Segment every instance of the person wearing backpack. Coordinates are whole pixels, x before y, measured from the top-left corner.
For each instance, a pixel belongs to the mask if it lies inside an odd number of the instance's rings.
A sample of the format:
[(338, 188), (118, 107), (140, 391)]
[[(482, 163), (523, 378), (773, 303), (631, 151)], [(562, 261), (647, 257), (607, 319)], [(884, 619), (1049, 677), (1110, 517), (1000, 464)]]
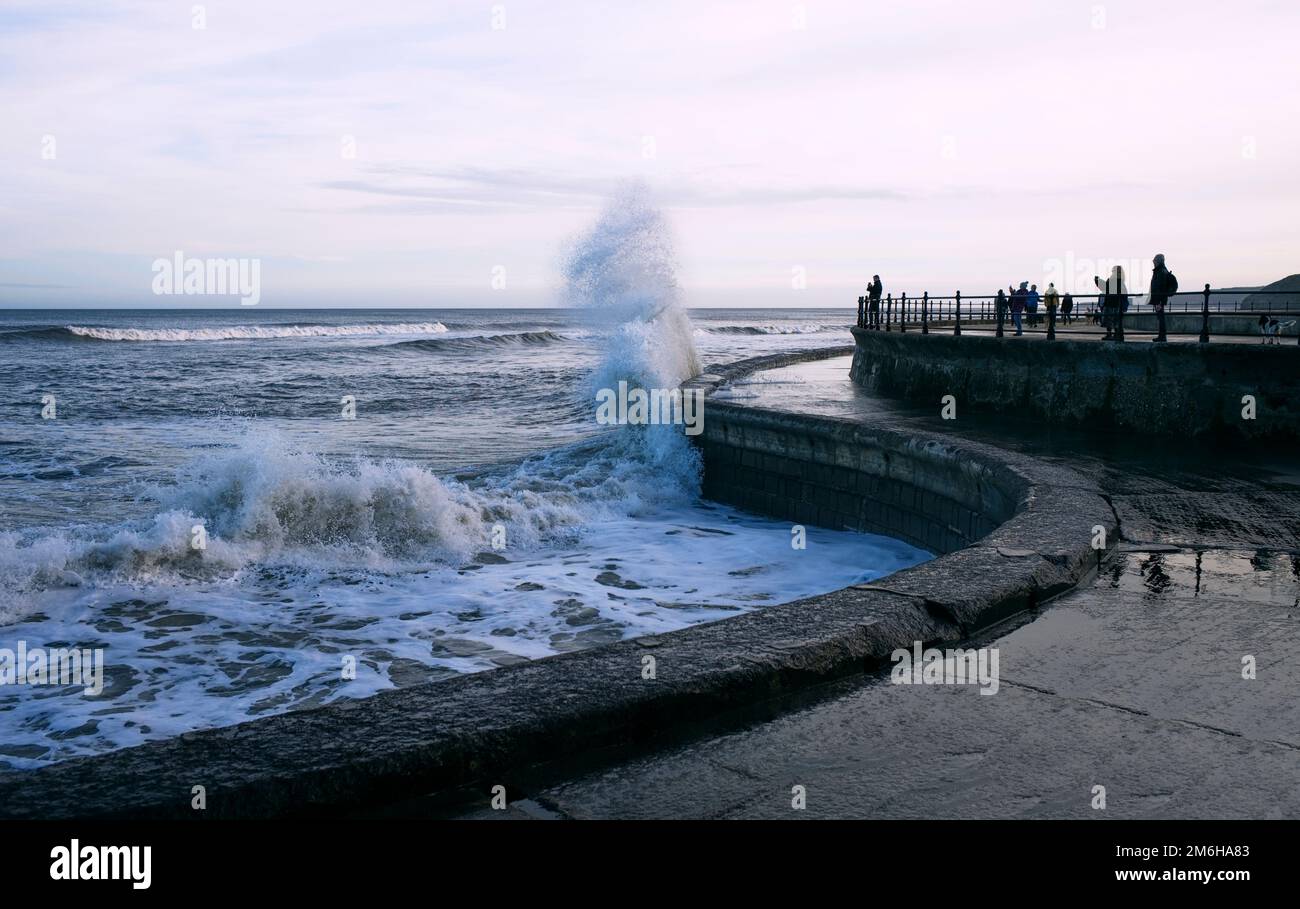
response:
[(1176, 277), (1166, 267), (1164, 254), (1157, 254), (1153, 260), (1153, 269), (1149, 293), (1150, 302), (1157, 315), (1157, 337), (1153, 340), (1157, 343), (1167, 342), (1166, 331), (1166, 307), (1170, 297), (1177, 292), (1178, 284)]

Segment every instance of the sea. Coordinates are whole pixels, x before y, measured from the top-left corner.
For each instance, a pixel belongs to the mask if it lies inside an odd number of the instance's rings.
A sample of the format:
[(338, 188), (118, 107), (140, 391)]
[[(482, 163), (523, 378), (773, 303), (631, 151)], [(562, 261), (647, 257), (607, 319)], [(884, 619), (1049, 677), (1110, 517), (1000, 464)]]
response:
[[(600, 224), (567, 265), (568, 307), (549, 309), (277, 309), (0, 310), (0, 766), (26, 768), (178, 734), (498, 667), (715, 620), (887, 575), (931, 555), (889, 537), (808, 528), (805, 548), (792, 545), (792, 526), (701, 499), (699, 457), (680, 426), (600, 426), (594, 394), (623, 380), (641, 387), (670, 387), (710, 365), (781, 351), (848, 344), (852, 310), (689, 309), (651, 235), (660, 228), (651, 222)], [(12, 669), (19, 647), (103, 651), (103, 691), (90, 696), (80, 686), (20, 684)]]

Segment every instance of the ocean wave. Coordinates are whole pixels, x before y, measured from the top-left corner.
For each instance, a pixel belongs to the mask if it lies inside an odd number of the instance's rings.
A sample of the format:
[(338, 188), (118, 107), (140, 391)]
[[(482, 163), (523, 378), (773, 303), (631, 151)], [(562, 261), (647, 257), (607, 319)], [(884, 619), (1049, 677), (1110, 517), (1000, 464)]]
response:
[(73, 334), (67, 327), (55, 326), (42, 326), (44, 327), (0, 330), (0, 342), (23, 342), (35, 340), (74, 342), (78, 341), (89, 342), (95, 339)]
[(826, 331), (838, 331), (848, 328), (848, 326), (829, 326), (810, 323), (802, 325), (779, 325), (775, 324), (759, 325), (735, 325), (704, 327), (697, 328), (695, 332), (696, 336), (706, 336), (710, 334), (737, 335), (774, 335), (811, 334)]
[(441, 322), (419, 323), (386, 323), (343, 325), (304, 325), (230, 326), (191, 329), (169, 328), (118, 328), (67, 326), (61, 330), (74, 338), (121, 342), (176, 342), (310, 338), (439, 334), (447, 332), (448, 328)]
[(527, 332), (447, 338), (407, 340), (385, 345), (379, 349), (385, 352), (404, 349), (433, 351), (462, 349), (471, 350), (506, 347), (541, 346), (566, 342), (569, 338), (549, 330)]
[(492, 546), (494, 534), (503, 533), (513, 552), (569, 540), (591, 522), (636, 512), (648, 506), (689, 504), (698, 493), (699, 461), (690, 446), (653, 444), (648, 437), (680, 431), (668, 426), (626, 426), (592, 440), (529, 458), (512, 468), (467, 479), (440, 478), (425, 467), (405, 461), (358, 459), (339, 463), (292, 447), (274, 433), (252, 432), (234, 449), (205, 457), (187, 468), (177, 486), (151, 492), (159, 507), (151, 518), (108, 526), (71, 528), (53, 533), (0, 533), (0, 587), (15, 597), (8, 608), (0, 608), (0, 624), (22, 616), (43, 590), (115, 583), (146, 585), (222, 579), (254, 566), (283, 565), (319, 570), (358, 569), (396, 572), (457, 563)]

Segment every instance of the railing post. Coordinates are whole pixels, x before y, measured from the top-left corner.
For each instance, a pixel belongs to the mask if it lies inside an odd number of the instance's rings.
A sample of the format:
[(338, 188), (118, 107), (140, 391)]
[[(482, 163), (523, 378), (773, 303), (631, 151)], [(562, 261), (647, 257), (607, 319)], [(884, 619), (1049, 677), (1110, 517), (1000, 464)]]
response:
[(892, 307), (892, 293), (887, 294), (885, 314), (885, 328), (886, 332), (891, 331)]
[(900, 332), (906, 332), (907, 304), (906, 292), (902, 292), (900, 299), (900, 317), (899, 322)]
[(996, 329), (995, 336), (998, 338), (1004, 338), (1004, 324), (1006, 312), (1006, 306), (999, 307), (996, 298), (992, 302), (995, 312)]
[(860, 295), (857, 299), (857, 314), (856, 323), (857, 327), (862, 328), (864, 327), (864, 321), (863, 317), (864, 309), (864, 297)]
[(961, 294), (958, 289), (955, 296), (955, 315), (954, 336), (961, 336), (961, 314), (960, 310), (961, 302)]
[(1056, 307), (1048, 307), (1048, 326), (1046, 339), (1050, 341), (1056, 338), (1055, 328), (1056, 314)]
[(1207, 282), (1204, 287), (1203, 295), (1202, 322), (1201, 332), (1199, 338), (1199, 343), (1208, 343), (1210, 339), (1209, 326), (1209, 308), (1210, 286)]
[(928, 321), (928, 292), (924, 292), (921, 307), (921, 330), (923, 334), (929, 334)]

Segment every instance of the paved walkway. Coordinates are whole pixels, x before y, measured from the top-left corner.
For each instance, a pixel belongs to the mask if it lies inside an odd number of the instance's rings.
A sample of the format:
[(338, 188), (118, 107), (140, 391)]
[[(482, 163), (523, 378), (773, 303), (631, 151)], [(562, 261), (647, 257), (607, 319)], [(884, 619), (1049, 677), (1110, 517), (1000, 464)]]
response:
[[(1075, 323), (1068, 326), (1057, 324), (1056, 337), (1061, 340), (1100, 341), (1104, 339), (1104, 330), (1094, 324)], [(1004, 328), (1004, 338), (1017, 341), (1046, 340), (1046, 324), (1032, 330), (1026, 325), (1024, 334), (1016, 337), (1014, 327), (1009, 321)], [(1240, 335), (1212, 334), (1210, 340), (1214, 343), (1245, 344), (1261, 345), (1263, 341), (1258, 334)], [(985, 323), (963, 324), (963, 336), (996, 336), (996, 330)], [(1125, 343), (1152, 343), (1155, 336), (1153, 332), (1137, 332), (1126, 328)], [(1170, 334), (1167, 343), (1199, 343), (1199, 334)], [(936, 334), (952, 334), (952, 322), (930, 325), (930, 332)], [(1278, 338), (1278, 344), (1297, 345), (1297, 338), (1293, 335)], [(908, 322), (907, 333), (921, 334), (921, 325)], [(891, 331), (896, 332), (900, 329), (897, 324), (891, 326)]]
[[(1300, 817), (1300, 506), (1300, 458), (1276, 459), (1261, 451), (1165, 450), (1146, 440), (1089, 436), (973, 420), (940, 424), (937, 414), (873, 399), (847, 381), (847, 357), (761, 373), (732, 388), (732, 399), (967, 435), (1070, 465), (1096, 478), (1110, 495), (1121, 517), (1124, 545), (1093, 583), (973, 642), (999, 649), (1001, 686), (996, 696), (982, 696), (975, 687), (893, 685), (884, 672), (828, 686), (811, 702), (758, 719), (732, 718), (693, 738), (666, 738), (655, 751), (601, 755), (537, 770), (506, 782), (512, 808), (493, 812), (477, 792), (451, 805), (407, 806), (407, 812), (473, 817), (672, 818), (1061, 818)], [(795, 785), (806, 787), (807, 809), (791, 808)], [(1105, 787), (1105, 810), (1093, 808), (1097, 785)], [(1241, 677), (1246, 657), (1254, 659), (1255, 679)]]

